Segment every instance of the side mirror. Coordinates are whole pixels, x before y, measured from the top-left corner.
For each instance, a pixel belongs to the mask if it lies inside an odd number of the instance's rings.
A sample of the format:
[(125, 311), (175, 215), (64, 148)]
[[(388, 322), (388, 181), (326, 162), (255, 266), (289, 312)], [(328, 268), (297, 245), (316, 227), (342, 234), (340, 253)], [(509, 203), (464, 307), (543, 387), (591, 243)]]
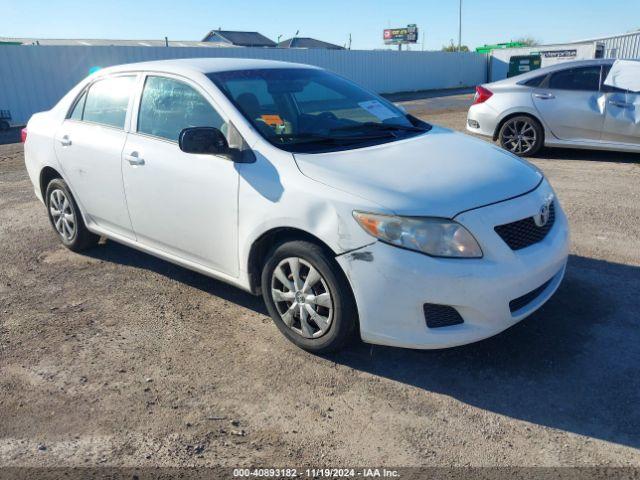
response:
[(224, 135), (219, 129), (211, 127), (193, 127), (182, 130), (179, 136), (179, 148), (186, 153), (202, 154), (227, 155), (231, 152), (227, 141)]

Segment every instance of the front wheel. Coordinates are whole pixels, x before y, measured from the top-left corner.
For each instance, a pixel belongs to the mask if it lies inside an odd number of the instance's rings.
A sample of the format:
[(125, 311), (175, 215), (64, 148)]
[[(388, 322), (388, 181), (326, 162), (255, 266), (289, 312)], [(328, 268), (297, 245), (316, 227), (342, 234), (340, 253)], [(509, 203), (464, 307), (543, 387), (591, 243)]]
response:
[(499, 140), (501, 147), (519, 156), (526, 156), (535, 155), (542, 148), (544, 141), (544, 132), (542, 126), (537, 120), (529, 116), (523, 115), (508, 119), (502, 126), (499, 132)]
[(291, 241), (278, 246), (270, 253), (263, 268), (261, 284), (264, 301), (270, 314), (279, 330), (292, 342), (303, 349), (316, 353), (325, 353), (338, 349), (346, 344), (354, 335), (357, 323), (357, 310), (351, 289), (341, 269), (333, 257), (329, 255), (319, 246), (305, 241)]

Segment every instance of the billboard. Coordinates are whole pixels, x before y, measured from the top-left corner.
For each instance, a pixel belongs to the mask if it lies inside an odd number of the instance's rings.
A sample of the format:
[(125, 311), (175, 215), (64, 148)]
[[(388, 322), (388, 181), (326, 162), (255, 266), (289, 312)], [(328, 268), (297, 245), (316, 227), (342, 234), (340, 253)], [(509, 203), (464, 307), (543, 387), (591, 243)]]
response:
[(383, 33), (384, 44), (396, 44), (417, 43), (418, 39), (418, 30), (416, 24), (411, 24), (406, 27), (389, 29), (385, 29)]

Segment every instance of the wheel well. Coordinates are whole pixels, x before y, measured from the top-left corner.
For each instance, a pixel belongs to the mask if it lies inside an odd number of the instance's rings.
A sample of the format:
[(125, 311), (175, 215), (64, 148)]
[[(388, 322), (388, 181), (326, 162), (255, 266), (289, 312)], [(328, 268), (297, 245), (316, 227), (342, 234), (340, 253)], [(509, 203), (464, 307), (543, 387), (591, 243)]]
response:
[(536, 116), (530, 113), (522, 112), (514, 113), (508, 115), (501, 120), (497, 126), (494, 133), (493, 138), (494, 142), (498, 139), (499, 133), (502, 127), (506, 122), (512, 118), (519, 116), (526, 116), (531, 118), (540, 124), (542, 129), (543, 139), (542, 139), (544, 143), (545, 128), (541, 120)]
[(40, 173), (40, 189), (42, 196), (43, 200), (46, 201), (45, 197), (46, 191), (47, 185), (48, 187), (49, 182), (55, 178), (63, 178), (56, 170), (51, 167), (46, 166), (48, 167), (44, 167)]
[(260, 291), (261, 275), (266, 256), (271, 250), (275, 246), (288, 241), (299, 240), (303, 240), (317, 245), (324, 249), (330, 255), (335, 257), (336, 253), (325, 243), (315, 236), (305, 231), (296, 228), (286, 227), (280, 227), (268, 231), (263, 234), (252, 244), (249, 255), (248, 264), (248, 273), (251, 291), (257, 295)]

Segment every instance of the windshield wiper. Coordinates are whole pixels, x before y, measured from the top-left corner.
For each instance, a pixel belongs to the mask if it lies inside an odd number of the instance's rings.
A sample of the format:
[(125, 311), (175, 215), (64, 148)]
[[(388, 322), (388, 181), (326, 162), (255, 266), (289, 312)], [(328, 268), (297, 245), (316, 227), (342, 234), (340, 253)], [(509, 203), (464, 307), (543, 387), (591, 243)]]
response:
[(381, 133), (353, 136), (337, 136), (308, 133), (290, 134), (277, 134), (273, 137), (284, 140), (291, 140), (291, 143), (317, 143), (340, 144), (361, 142), (394, 137), (390, 133), (380, 132)]
[(363, 130), (390, 131), (397, 131), (420, 132), (425, 132), (429, 129), (419, 127), (396, 124), (390, 124), (370, 122), (360, 123), (360, 124), (337, 127), (330, 129), (331, 132), (350, 131), (365, 129)]

